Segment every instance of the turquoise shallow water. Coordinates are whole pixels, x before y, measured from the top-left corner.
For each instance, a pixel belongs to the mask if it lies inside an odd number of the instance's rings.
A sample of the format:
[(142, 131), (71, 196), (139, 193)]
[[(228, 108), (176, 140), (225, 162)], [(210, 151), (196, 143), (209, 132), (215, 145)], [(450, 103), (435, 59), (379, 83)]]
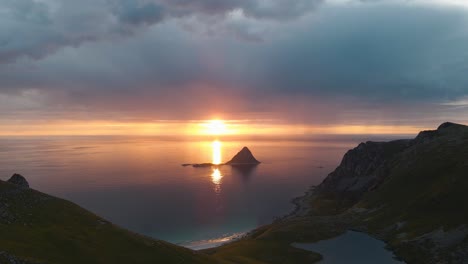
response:
[[(213, 140), (181, 140), (152, 137), (32, 137), (15, 138), (0, 136), (0, 179), (5, 180), (15, 172), (23, 174), (34, 189), (70, 200), (118, 225), (139, 233), (176, 243), (215, 239), (245, 232), (287, 213), (292, 209), (291, 199), (304, 193), (309, 186), (318, 184), (337, 166), (345, 152), (367, 137), (325, 138), (310, 140), (228, 140), (218, 139), (219, 144), (213, 144)], [(181, 163), (195, 163), (212, 162), (215, 158), (226, 162), (244, 146), (248, 146), (262, 164), (250, 170), (240, 170), (227, 166), (220, 167), (217, 172), (212, 168), (181, 167)]]
[(308, 244), (306, 243), (297, 243), (293, 244), (295, 247), (320, 253), (323, 257), (321, 264), (390, 264), (405, 263), (394, 259), (394, 254), (385, 248), (385, 243), (373, 238), (366, 234), (352, 231), (349, 231), (344, 234), (335, 238), (330, 239)]

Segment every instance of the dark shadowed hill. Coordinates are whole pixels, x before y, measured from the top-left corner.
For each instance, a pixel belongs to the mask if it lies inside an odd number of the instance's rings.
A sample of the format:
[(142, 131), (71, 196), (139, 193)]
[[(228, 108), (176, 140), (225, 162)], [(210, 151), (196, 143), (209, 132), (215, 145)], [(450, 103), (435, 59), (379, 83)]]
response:
[(44, 263), (55, 264), (130, 263), (216, 263), (209, 257), (169, 243), (152, 239), (124, 230), (70, 202), (47, 195), (26, 187), (27, 182), (21, 175), (16, 175), (8, 182), (0, 181), (0, 264), (25, 264)]

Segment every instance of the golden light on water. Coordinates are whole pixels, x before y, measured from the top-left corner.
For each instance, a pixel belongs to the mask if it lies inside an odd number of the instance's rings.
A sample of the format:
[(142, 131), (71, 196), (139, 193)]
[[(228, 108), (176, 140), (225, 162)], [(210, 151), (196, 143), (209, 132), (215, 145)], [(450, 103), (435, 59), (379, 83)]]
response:
[(213, 171), (211, 175), (211, 180), (214, 185), (214, 192), (219, 195), (221, 192), (221, 183), (223, 176), (220, 171), (219, 168), (213, 168)]
[(218, 165), (222, 163), (222, 158), (221, 149), (222, 145), (220, 141), (216, 140), (212, 142), (212, 162), (213, 164)]
[[(222, 157), (221, 152), (222, 144), (220, 141), (216, 140), (212, 142), (212, 162), (213, 164), (218, 165), (222, 163)], [(211, 180), (214, 185), (214, 189), (215, 193), (219, 194), (221, 191), (221, 181), (223, 177), (218, 167), (214, 168), (213, 167), (213, 171), (211, 175)]]
[(212, 175), (211, 173), (212, 181), (213, 183), (217, 185), (219, 185), (221, 182), (221, 180), (223, 177), (219, 169), (218, 168), (214, 168), (213, 171)]

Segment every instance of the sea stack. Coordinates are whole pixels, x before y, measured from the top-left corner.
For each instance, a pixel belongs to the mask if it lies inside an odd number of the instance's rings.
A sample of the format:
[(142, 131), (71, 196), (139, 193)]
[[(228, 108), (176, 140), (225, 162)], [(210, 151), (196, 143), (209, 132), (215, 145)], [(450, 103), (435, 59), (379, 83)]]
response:
[(246, 147), (243, 147), (241, 151), (239, 152), (228, 162), (225, 164), (232, 165), (256, 165), (260, 163), (253, 155), (250, 150)]
[(29, 184), (25, 178), (21, 175), (16, 173), (11, 176), (11, 177), (7, 182), (11, 183), (24, 188), (29, 188)]

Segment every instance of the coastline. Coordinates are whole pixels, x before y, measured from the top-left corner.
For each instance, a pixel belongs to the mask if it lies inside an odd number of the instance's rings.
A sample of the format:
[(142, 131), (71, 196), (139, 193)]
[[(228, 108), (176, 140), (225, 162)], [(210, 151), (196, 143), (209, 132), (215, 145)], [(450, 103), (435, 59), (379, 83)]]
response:
[[(198, 251), (199, 250), (206, 250), (215, 248), (234, 242), (247, 238), (257, 230), (262, 228), (266, 225), (262, 225), (245, 232), (240, 232), (229, 235), (211, 239), (203, 240), (191, 241), (179, 243), (177, 245)], [(303, 195), (292, 198), (290, 201), (295, 207), (288, 213), (273, 220), (271, 223), (279, 222), (289, 218), (295, 217), (306, 214), (310, 211), (310, 206), (307, 206), (306, 198), (313, 194), (314, 189), (315, 191), (316, 185), (310, 187)]]
[[(331, 215), (323, 215), (312, 212), (311, 202), (316, 194), (317, 186), (313, 185), (302, 195), (291, 199), (290, 202), (295, 205), (291, 212), (274, 220), (269, 224), (263, 225), (244, 233), (240, 236), (231, 236), (223, 238), (203, 241), (195, 241), (193, 245), (185, 244), (180, 244), (191, 249), (210, 254), (226, 246), (234, 245), (238, 242), (242, 243), (243, 240), (255, 239), (267, 229), (273, 229), (277, 228), (281, 229), (285, 226), (289, 226), (293, 227), (299, 222), (305, 221), (310, 222), (310, 226), (320, 231), (313, 235), (313, 240), (299, 235), (300, 239), (294, 241), (290, 241), (289, 246), (293, 248), (295, 243), (315, 243), (336, 238), (350, 231), (362, 233), (385, 244), (385, 249), (391, 252), (397, 260), (407, 263), (403, 256), (399, 255), (397, 250), (389, 245), (389, 241), (384, 233), (380, 233), (370, 232), (363, 220), (367, 214), (376, 211), (371, 209), (357, 208), (352, 207), (339, 214)], [(321, 257), (317, 261), (323, 259), (323, 256), (316, 252), (310, 251), (310, 253), (316, 254)], [(201, 242), (201, 244), (196, 243)]]
[(188, 248), (192, 250), (202, 250), (209, 249), (221, 246), (225, 244), (239, 240), (246, 236), (249, 232), (242, 232), (238, 233), (235, 233), (231, 235), (221, 237), (212, 239), (193, 241), (180, 243), (176, 245)]
[[(319, 218), (326, 217), (330, 222), (336, 221), (348, 223), (345, 229), (331, 237), (326, 236), (311, 243), (315, 243), (336, 238), (350, 231), (362, 233), (382, 242), (385, 244), (385, 248), (393, 254), (397, 260), (402, 261), (406, 264), (406, 260), (398, 254), (397, 250), (389, 245), (389, 240), (383, 232), (378, 233), (374, 232), (370, 232), (368, 227), (361, 224), (366, 221), (364, 219), (366, 214), (376, 211), (377, 209), (370, 210), (368, 209), (351, 207), (342, 213), (335, 215), (325, 216), (312, 214), (311, 201), (317, 186), (311, 186), (303, 195), (292, 199), (291, 201), (295, 206), (292, 212), (284, 217), (284, 220), (303, 217), (312, 218)], [(292, 246), (298, 242), (292, 242), (291, 245)]]

